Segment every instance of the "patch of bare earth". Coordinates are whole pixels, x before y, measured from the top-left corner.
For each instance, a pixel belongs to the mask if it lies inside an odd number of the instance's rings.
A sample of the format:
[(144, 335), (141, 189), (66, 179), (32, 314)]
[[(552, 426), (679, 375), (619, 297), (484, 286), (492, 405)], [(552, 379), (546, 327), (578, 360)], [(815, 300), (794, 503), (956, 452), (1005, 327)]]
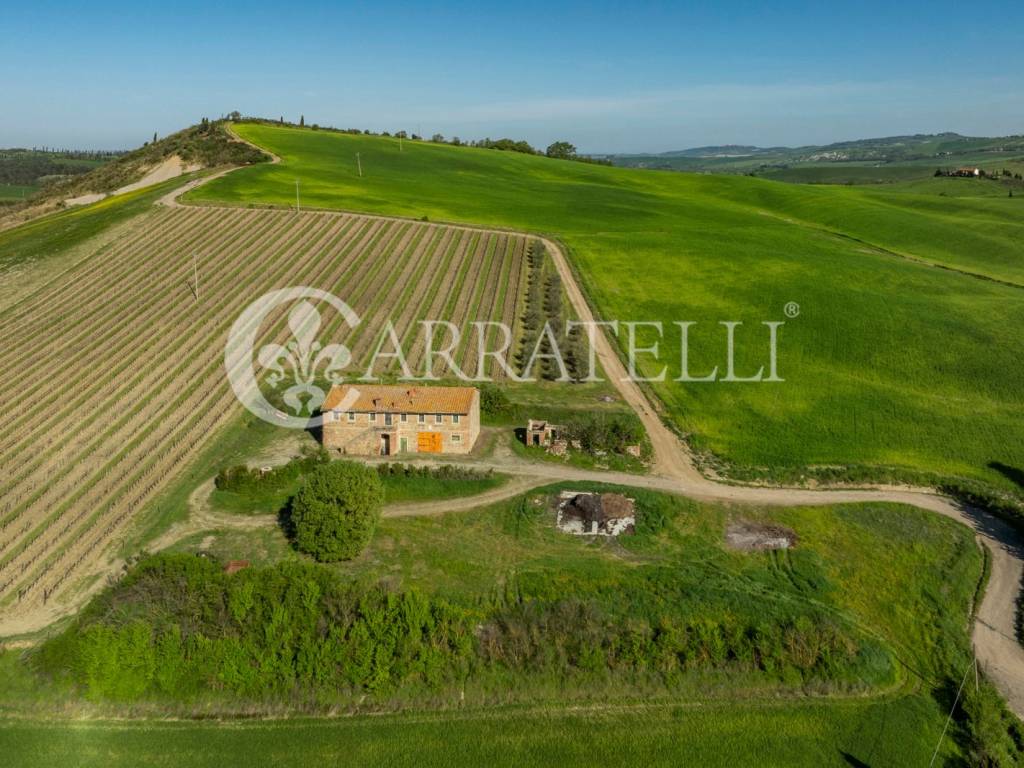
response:
[[(167, 158), (157, 165), (149, 169), (142, 178), (135, 182), (122, 186), (110, 194), (118, 195), (134, 191), (164, 182), (199, 169), (201, 166), (194, 164), (186, 164), (179, 155), (174, 155)], [(103, 193), (90, 193), (67, 199), (63, 202), (68, 206), (87, 205), (103, 199), (109, 195)]]
[(798, 542), (798, 535), (792, 530), (780, 525), (760, 523), (744, 520), (740, 520), (729, 523), (725, 535), (727, 544), (732, 548), (741, 551), (765, 551), (793, 548)]

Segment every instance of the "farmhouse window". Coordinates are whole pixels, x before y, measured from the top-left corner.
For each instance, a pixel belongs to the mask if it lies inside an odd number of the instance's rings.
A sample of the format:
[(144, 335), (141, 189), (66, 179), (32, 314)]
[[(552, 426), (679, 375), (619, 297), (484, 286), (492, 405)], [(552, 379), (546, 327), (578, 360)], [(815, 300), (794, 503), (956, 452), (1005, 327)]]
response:
[(435, 424), (439, 424), (443, 423), (443, 418), (442, 414), (435, 414)]
[(460, 415), (455, 413), (452, 417), (452, 423), (455, 424), (459, 424), (460, 422)]
[(332, 411), (331, 414), (331, 421), (336, 422), (340, 420), (340, 413), (337, 411)]
[(353, 423), (356, 421), (356, 414), (353, 412), (348, 412), (347, 416), (348, 418), (348, 422)]
[(377, 418), (377, 416), (376, 412), (373, 412), (369, 413), (369, 421), (372, 423), (376, 422)]
[(408, 414), (402, 413), (400, 416), (400, 420), (403, 424), (404, 423), (408, 421)]
[(393, 422), (393, 415), (390, 413), (384, 413), (384, 422), (386, 426), (391, 426)]
[(461, 435), (459, 434), (454, 434), (451, 436), (452, 442), (458, 443), (461, 442)]
[(418, 414), (418, 423), (423, 424), (424, 424), (426, 419), (426, 415), (424, 414)]

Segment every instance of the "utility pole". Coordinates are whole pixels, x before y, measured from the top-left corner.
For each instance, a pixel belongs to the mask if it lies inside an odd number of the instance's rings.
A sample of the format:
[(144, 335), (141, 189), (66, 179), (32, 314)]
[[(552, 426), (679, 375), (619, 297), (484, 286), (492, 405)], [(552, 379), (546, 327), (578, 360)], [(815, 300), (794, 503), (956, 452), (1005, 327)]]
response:
[(400, 135), (399, 137), (399, 143), (400, 153), (403, 152), (403, 145), (402, 143), (403, 139)]
[(299, 188), (300, 184), (298, 179), (295, 180), (296, 194), (296, 213), (300, 212), (300, 195)]
[(359, 151), (356, 154), (358, 173), (359, 177), (362, 178), (361, 160)]

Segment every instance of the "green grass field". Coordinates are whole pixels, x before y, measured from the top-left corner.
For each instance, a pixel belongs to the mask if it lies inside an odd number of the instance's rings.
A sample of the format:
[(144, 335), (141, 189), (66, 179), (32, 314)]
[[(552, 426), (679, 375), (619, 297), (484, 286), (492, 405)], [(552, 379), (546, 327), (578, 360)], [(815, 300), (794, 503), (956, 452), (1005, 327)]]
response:
[[(98, 766), (251, 766), (341, 765), (435, 766), (528, 765), (592, 766), (596, 764), (658, 766), (698, 765), (730, 767), (744, 765), (821, 768), (866, 765), (881, 768), (928, 764), (941, 732), (941, 713), (929, 700), (914, 695), (875, 700), (828, 703), (744, 704), (596, 709), (592, 711), (498, 711), (265, 722), (104, 722), (50, 723), (0, 720), (0, 752), (17, 768), (48, 768), (55, 765)], [(958, 752), (947, 738), (939, 760), (954, 759)]]
[(31, 196), (37, 189), (37, 187), (29, 185), (0, 184), (0, 201), (10, 201), (19, 202)]
[[(653, 384), (674, 422), (698, 448), (726, 460), (737, 474), (793, 477), (810, 465), (854, 465), (971, 476), (1010, 488), (1011, 484), (989, 464), (1024, 467), (1024, 425), (1018, 417), (1024, 377), (1024, 344), (1017, 330), (1024, 325), (1022, 237), (1024, 198), (965, 199), (860, 188), (798, 186), (748, 178), (659, 173), (587, 165), (500, 152), (405, 141), (402, 152), (395, 140), (249, 124), (237, 127), (240, 134), (282, 156), (282, 164), (251, 167), (226, 176), (191, 193), (192, 201), (294, 204), (296, 178), (300, 179), (303, 205), (514, 227), (557, 235), (567, 247), (599, 314), (607, 318), (698, 322), (691, 332), (691, 374), (700, 375), (725, 364), (723, 319), (744, 322), (738, 333), (737, 374), (745, 376), (767, 361), (767, 341), (761, 321), (784, 320), (783, 305), (797, 301), (801, 312), (780, 330), (779, 365), (784, 384)], [(678, 375), (678, 335), (670, 324), (663, 340), (671, 376)], [(361, 153), (364, 177), (356, 175), (355, 152)]]

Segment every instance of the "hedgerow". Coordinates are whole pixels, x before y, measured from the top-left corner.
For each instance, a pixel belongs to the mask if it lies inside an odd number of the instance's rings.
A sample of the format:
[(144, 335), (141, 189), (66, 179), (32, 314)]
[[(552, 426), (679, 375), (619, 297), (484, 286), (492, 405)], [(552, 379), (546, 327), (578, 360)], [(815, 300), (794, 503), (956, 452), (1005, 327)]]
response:
[[(347, 579), (327, 567), (309, 563), (286, 563), (228, 574), (211, 558), (180, 554), (143, 559), (120, 583), (97, 598), (72, 627), (43, 645), (33, 658), (38, 670), (74, 682), (89, 698), (122, 701), (149, 699), (187, 700), (210, 694), (253, 700), (292, 698), (335, 700), (367, 695), (387, 696), (409, 690), (432, 690), (510, 674), (562, 680), (581, 675), (650, 675), (670, 684), (687, 672), (720, 670), (759, 674), (788, 683), (853, 681), (887, 674), (888, 657), (876, 644), (859, 639), (838, 620), (809, 608), (793, 613), (765, 611), (756, 616), (721, 605), (690, 614), (671, 610), (672, 601), (659, 598), (626, 616), (598, 590), (579, 590), (543, 580), (527, 584), (519, 595), (497, 597), (483, 605), (463, 606), (412, 589), (390, 590), (380, 585)], [(669, 590), (669, 582), (656, 575), (650, 585), (634, 584), (637, 589)]]
[(241, 465), (223, 469), (216, 475), (215, 484), (217, 490), (245, 493), (275, 491), (286, 487), (317, 467), (328, 462), (330, 458), (326, 451), (321, 448), (266, 471)]

